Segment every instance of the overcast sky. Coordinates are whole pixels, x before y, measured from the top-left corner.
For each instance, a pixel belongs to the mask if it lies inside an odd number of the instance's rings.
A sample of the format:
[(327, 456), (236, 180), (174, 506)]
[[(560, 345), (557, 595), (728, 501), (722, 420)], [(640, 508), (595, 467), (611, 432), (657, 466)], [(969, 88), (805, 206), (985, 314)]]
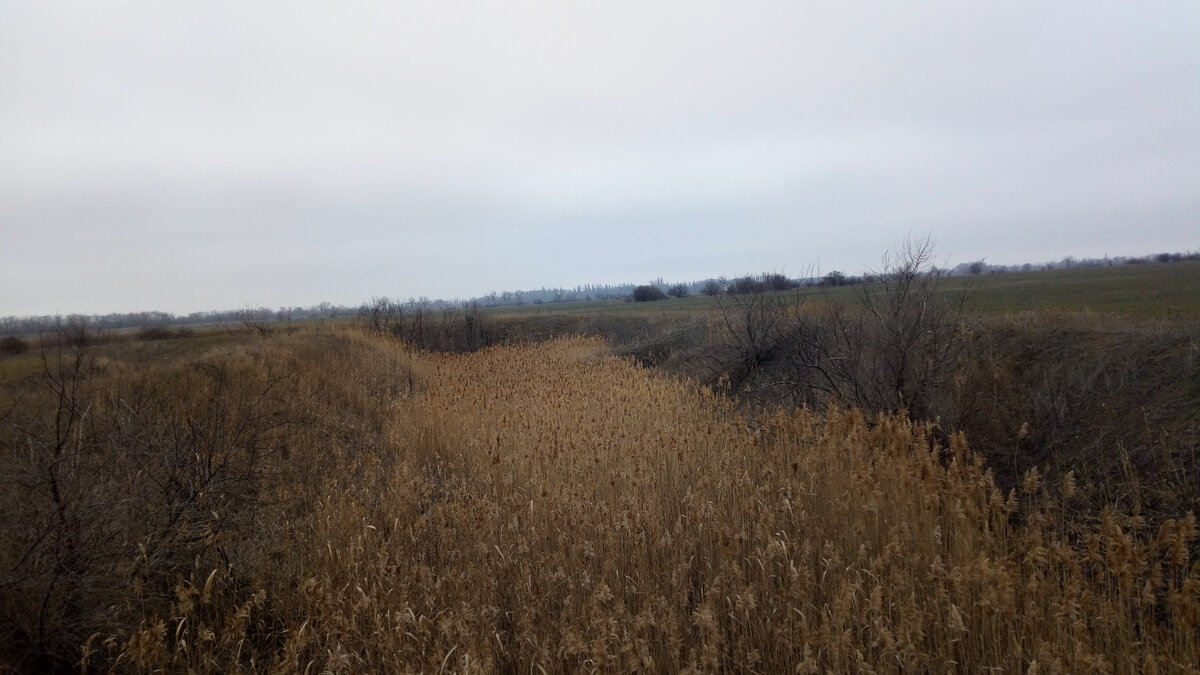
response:
[(631, 2), (65, 2), (0, 0), (0, 315), (198, 310), (358, 303), (372, 296), (452, 298), (544, 286), (696, 279), (753, 272), (864, 271), (911, 234), (933, 236), (940, 261), (1010, 263), (1200, 249), (1200, 3), (1194, 2)]

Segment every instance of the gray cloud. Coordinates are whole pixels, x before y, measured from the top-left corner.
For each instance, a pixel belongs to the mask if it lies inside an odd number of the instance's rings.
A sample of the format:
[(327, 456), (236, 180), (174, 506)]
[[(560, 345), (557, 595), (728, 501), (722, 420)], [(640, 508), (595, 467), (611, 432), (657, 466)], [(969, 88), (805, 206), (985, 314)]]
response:
[(451, 297), (545, 285), (694, 278), (766, 269), (863, 269), (910, 233), (931, 233), (948, 259), (1010, 262), (1197, 248), (1200, 215), (1200, 7), (1190, 3), (1009, 3), (989, 8), (944, 2), (889, 6), (852, 2), (824, 8), (796, 3), (427, 3), (198, 3), (0, 3), (0, 314), (157, 309), (180, 311), (259, 304), (354, 303), (375, 294)]

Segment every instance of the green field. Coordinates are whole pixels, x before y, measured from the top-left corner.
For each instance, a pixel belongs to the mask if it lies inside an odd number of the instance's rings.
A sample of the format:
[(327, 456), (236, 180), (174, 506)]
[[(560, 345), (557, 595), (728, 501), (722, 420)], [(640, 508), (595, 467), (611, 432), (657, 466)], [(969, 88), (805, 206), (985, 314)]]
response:
[[(1110, 267), (1065, 269), (1016, 273), (990, 274), (977, 277), (953, 277), (945, 281), (945, 291), (952, 292), (969, 289), (967, 307), (970, 311), (989, 314), (1038, 311), (1061, 312), (1083, 311), (1156, 318), (1200, 318), (1200, 262), (1187, 261), (1163, 264), (1117, 265)], [(600, 301), (496, 307), (487, 311), (498, 317), (519, 318), (606, 313), (620, 315), (675, 315), (706, 312), (717, 308), (720, 298), (705, 296), (651, 302)], [(801, 293), (809, 303), (837, 301), (854, 302), (858, 287), (845, 286), (833, 288), (808, 288), (787, 293)]]
[[(1108, 267), (1001, 274), (978, 277), (968, 305), (972, 310), (989, 313), (1036, 311), (1080, 311), (1107, 312), (1133, 316), (1168, 318), (1200, 316), (1200, 261), (1165, 264), (1123, 265)], [(964, 280), (954, 279), (955, 284), (963, 284)]]

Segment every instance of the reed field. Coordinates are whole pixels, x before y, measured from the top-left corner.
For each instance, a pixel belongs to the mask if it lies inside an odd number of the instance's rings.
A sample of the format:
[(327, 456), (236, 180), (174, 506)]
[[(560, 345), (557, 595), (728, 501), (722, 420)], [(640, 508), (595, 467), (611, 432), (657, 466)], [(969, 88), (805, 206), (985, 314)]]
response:
[(844, 408), (750, 407), (690, 380), (645, 368), (599, 339), (578, 337), (490, 347), (468, 354), (434, 354), (346, 327), (316, 326), (266, 339), (246, 335), (160, 356), (137, 344), (92, 350), (69, 344), (46, 350), (41, 373), (6, 379), (1, 390), (0, 543), (0, 671), (169, 672), (793, 672), (1194, 673), (1200, 671), (1200, 576), (1195, 515), (1150, 519), (1135, 506), (1081, 503), (1073, 472), (1048, 480), (1032, 468), (1013, 490), (1001, 491), (968, 437), (936, 433), (932, 423)]

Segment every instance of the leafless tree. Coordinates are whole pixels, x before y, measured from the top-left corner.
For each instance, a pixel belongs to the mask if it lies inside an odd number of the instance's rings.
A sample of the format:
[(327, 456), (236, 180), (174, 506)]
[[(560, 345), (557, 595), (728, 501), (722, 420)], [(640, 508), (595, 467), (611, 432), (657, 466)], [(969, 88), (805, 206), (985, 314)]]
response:
[(812, 405), (827, 399), (834, 387), (826, 368), (824, 346), (821, 341), (820, 327), (807, 305), (807, 295), (798, 288), (793, 294), (760, 292), (732, 293), (717, 298), (726, 337), (710, 351), (710, 361), (714, 372), (732, 392), (752, 395), (759, 400), (790, 402), (799, 405)]
[(244, 328), (252, 332), (256, 332), (260, 337), (265, 338), (269, 337), (273, 333), (274, 327), (272, 326), (274, 315), (270, 309), (263, 307), (255, 308), (247, 307), (237, 312), (237, 319), (239, 324)]
[(403, 314), (400, 305), (385, 296), (373, 297), (369, 302), (365, 303), (360, 307), (358, 315), (360, 326), (367, 332), (397, 334), (402, 325)]
[(817, 307), (809, 306), (803, 289), (792, 293), (763, 293), (763, 284), (748, 276), (734, 282), (719, 304), (726, 337), (712, 351), (713, 374), (723, 376), (733, 391), (813, 406), (834, 401), (874, 411), (906, 410), (915, 416), (932, 419), (950, 414), (951, 381), (965, 350), (967, 333), (962, 309), (969, 287), (947, 290), (944, 276), (934, 273), (932, 240), (926, 238), (907, 242), (897, 253), (885, 256), (883, 267), (858, 288), (857, 301), (849, 304), (828, 300)]
[(943, 409), (938, 400), (945, 392), (963, 352), (966, 332), (962, 309), (970, 287), (965, 286), (955, 291), (945, 289), (944, 276), (933, 273), (934, 245), (930, 237), (908, 240), (896, 253), (885, 255), (883, 266), (874, 276), (875, 282), (858, 286), (858, 308), (832, 305), (825, 315), (830, 343), (828, 359), (830, 371), (842, 397), (866, 409), (884, 411), (906, 410), (917, 417), (936, 418)]

